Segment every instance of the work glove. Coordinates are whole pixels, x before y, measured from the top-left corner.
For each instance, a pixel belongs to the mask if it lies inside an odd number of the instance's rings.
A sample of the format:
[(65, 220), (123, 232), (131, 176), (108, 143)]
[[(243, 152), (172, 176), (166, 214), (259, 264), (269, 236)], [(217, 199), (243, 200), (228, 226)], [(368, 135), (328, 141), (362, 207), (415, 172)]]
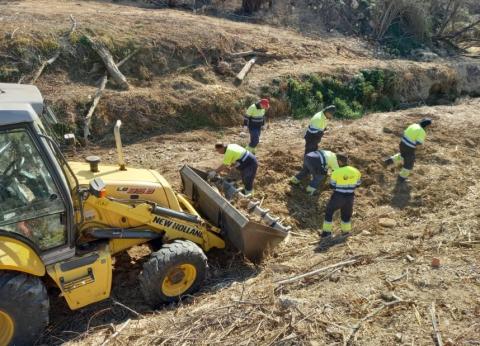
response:
[(209, 171), (207, 175), (207, 180), (212, 180), (217, 174), (217, 172), (213, 170), (211, 171)]
[(313, 196), (316, 191), (316, 189), (310, 186), (307, 186), (306, 191), (310, 196)]
[(248, 130), (248, 126), (246, 125), (244, 125), (242, 129), (243, 129), (244, 132), (247, 132)]

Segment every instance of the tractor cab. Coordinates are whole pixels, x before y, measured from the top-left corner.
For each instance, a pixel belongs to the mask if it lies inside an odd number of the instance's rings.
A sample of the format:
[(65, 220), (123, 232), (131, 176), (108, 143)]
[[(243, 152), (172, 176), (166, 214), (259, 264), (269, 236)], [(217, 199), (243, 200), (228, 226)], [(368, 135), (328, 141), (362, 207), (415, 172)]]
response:
[(65, 160), (59, 160), (61, 154), (53, 141), (47, 137), (45, 129), (38, 115), (43, 113), (43, 101), (38, 89), (32, 86), (20, 86), (8, 84), (0, 84), (0, 235), (8, 235), (25, 241), (33, 247), (46, 264), (74, 256), (73, 239), (74, 211), (71, 191), (75, 190), (77, 185), (74, 178), (67, 168)]

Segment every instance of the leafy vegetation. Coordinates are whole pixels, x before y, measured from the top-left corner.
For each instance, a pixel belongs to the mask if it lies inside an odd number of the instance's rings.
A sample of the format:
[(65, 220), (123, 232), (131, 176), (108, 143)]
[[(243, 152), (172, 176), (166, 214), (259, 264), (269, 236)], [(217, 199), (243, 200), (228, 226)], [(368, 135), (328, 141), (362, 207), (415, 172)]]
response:
[(352, 79), (342, 81), (338, 78), (326, 77), (322, 78), (317, 75), (310, 75), (302, 80), (291, 78), (286, 79), (287, 88), (284, 96), (289, 101), (294, 117), (299, 118), (311, 116), (327, 105), (334, 104), (337, 108), (336, 117), (350, 119), (356, 119), (362, 117), (366, 112), (387, 111), (395, 109), (398, 105), (394, 97), (394, 92), (395, 75), (392, 71), (379, 69), (372, 70), (364, 70)]

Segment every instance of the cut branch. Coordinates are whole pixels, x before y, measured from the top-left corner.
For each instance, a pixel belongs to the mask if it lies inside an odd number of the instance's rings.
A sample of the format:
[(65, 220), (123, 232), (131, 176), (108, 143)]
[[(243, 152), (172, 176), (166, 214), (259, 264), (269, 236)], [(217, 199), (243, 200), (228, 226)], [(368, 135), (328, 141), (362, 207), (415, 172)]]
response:
[(352, 339), (361, 327), (363, 323), (367, 321), (378, 314), (386, 308), (401, 303), (410, 303), (410, 302), (399, 299), (398, 299), (391, 302), (385, 303), (381, 306), (370, 313), (364, 317), (353, 326), (351, 331), (349, 335), (344, 340), (344, 346), (347, 346), (351, 344)]
[(301, 275), (295, 276), (288, 279), (281, 280), (276, 282), (279, 285), (281, 285), (293, 282), (298, 281), (306, 277), (312, 276), (330, 269), (332, 269), (349, 265), (358, 262), (358, 259), (352, 259), (345, 261), (341, 262), (328, 266), (312, 271), (305, 273)]
[(91, 46), (93, 50), (95, 50), (102, 60), (103, 61), (108, 72), (115, 82), (123, 89), (127, 90), (129, 89), (129, 85), (126, 78), (120, 71), (115, 63), (111, 54), (107, 48), (101, 43), (92, 39), (92, 38), (87, 35), (85, 37)]
[(431, 309), (430, 309), (432, 324), (436, 341), (437, 345), (438, 346), (443, 346), (443, 343), (441, 333), (439, 329), (438, 322), (436, 316), (435, 302), (432, 302)]

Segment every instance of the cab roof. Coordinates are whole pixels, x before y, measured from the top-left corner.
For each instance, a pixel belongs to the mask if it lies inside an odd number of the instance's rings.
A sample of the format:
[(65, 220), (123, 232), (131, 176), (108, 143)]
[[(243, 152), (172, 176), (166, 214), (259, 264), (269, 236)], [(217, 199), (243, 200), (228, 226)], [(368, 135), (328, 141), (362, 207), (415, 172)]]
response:
[(32, 85), (21, 84), (7, 83), (0, 83), (0, 110), (4, 108), (4, 104), (26, 104), (30, 105), (37, 114), (42, 114), (44, 105), (43, 98), (39, 90), (36, 86)]
[(0, 103), (0, 126), (10, 125), (27, 122), (40, 122), (39, 118), (37, 114), (30, 104), (22, 103)]

